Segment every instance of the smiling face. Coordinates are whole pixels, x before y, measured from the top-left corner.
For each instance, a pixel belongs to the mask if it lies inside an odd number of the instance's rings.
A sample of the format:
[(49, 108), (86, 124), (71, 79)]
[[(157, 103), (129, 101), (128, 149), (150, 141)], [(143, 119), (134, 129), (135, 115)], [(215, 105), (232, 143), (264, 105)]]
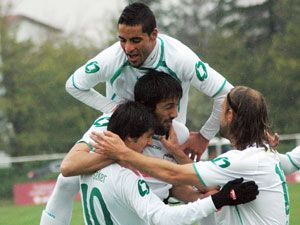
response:
[(154, 29), (152, 33), (149, 36), (148, 34), (143, 32), (142, 29), (142, 25), (139, 25), (131, 26), (123, 24), (119, 24), (118, 29), (120, 42), (121, 46), (127, 57), (130, 64), (134, 67), (138, 67), (142, 65), (155, 47), (157, 34), (157, 29)]
[(177, 117), (178, 113), (178, 109), (179, 99), (177, 96), (177, 98), (173, 98), (160, 101), (156, 106), (155, 111), (155, 113), (160, 122), (164, 127), (165, 129), (169, 130), (172, 124), (172, 120)]
[(134, 138), (128, 137), (125, 139), (125, 143), (127, 146), (128, 147), (135, 151), (140, 152), (142, 152), (144, 148), (148, 145), (152, 145), (153, 144), (152, 141), (153, 131), (152, 130), (145, 132), (143, 135), (137, 138)]

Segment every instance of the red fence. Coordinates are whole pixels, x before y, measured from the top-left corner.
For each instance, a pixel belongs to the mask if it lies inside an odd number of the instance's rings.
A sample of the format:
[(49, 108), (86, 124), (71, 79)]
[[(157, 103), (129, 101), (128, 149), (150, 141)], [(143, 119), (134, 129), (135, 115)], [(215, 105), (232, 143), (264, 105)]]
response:
[[(25, 183), (21, 183), (15, 184), (13, 188), (14, 198), (15, 204), (21, 205), (32, 204), (46, 204), (54, 188), (56, 181), (54, 180), (49, 180), (51, 181), (37, 182)], [(80, 198), (79, 192), (75, 199), (79, 200)]]

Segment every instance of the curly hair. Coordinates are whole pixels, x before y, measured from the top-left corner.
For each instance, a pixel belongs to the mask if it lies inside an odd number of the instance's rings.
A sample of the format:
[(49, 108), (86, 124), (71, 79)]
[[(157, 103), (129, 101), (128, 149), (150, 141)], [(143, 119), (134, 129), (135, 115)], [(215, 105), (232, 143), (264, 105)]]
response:
[(233, 119), (229, 126), (229, 133), (230, 137), (233, 141), (236, 148), (242, 150), (246, 148), (255, 144), (258, 146), (263, 146), (267, 150), (266, 142), (268, 142), (267, 136), (267, 132), (269, 132), (270, 126), (268, 117), (267, 106), (264, 98), (261, 93), (251, 88), (242, 86), (238, 86), (233, 89), (228, 93), (227, 98), (227, 104), (232, 110), (234, 114)]

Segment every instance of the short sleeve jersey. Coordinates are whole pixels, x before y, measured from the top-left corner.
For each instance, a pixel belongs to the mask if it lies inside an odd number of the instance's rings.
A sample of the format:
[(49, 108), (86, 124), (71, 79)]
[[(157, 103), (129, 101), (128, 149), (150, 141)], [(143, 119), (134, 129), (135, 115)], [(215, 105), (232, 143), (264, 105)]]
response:
[(117, 164), (113, 164), (91, 175), (81, 175), (80, 179), (82, 203), (84, 211), (84, 217), (86, 225), (96, 224), (135, 225), (153, 224), (157, 225), (159, 224), (164, 225), (191, 224), (215, 211), (214, 205), (210, 197), (184, 206), (172, 207), (164, 204), (151, 190), (147, 183), (139, 176), (128, 169), (124, 168)]
[(271, 151), (267, 151), (263, 148), (250, 147), (242, 151), (232, 150), (219, 156), (211, 161), (199, 162), (193, 164), (195, 170), (200, 180), (204, 185), (209, 186), (218, 185), (222, 186), (227, 182), (233, 179), (243, 177), (245, 181), (254, 180), (257, 184), (259, 188), (259, 194), (255, 200), (249, 203), (236, 206), (231, 206), (223, 207), (221, 211), (217, 213), (217, 221), (221, 224), (241, 225), (244, 224), (261, 224), (265, 225), (270, 224), (283, 224), (285, 225), (289, 223), (289, 204), (288, 189), (286, 183), (285, 177), (281, 168), (277, 154)]
[(116, 101), (127, 100), (133, 100), (133, 94), (134, 86), (138, 78), (144, 75), (149, 68), (165, 72), (171, 75), (181, 83), (183, 90), (183, 95), (180, 101), (179, 116), (175, 119), (185, 124), (187, 109), (189, 88), (191, 84), (200, 91), (211, 97), (217, 96), (228, 83), (225, 78), (213, 69), (207, 64), (201, 61), (198, 56), (187, 47), (179, 41), (166, 35), (160, 34), (157, 39), (157, 43), (154, 49), (141, 67), (135, 68), (130, 65), (127, 58), (118, 42), (101, 52), (95, 57), (87, 62), (84, 66), (80, 67), (72, 76), (72, 83), (74, 87), (80, 90), (87, 90), (102, 82), (106, 82), (110, 87), (108, 88), (111, 99)]
[[(169, 154), (158, 138), (154, 136), (153, 139), (153, 144), (150, 146), (148, 146), (144, 149), (143, 154), (163, 159), (170, 161), (175, 162), (173, 156)], [(172, 185), (163, 181), (158, 180), (146, 174), (143, 174), (144, 179), (145, 179), (155, 194), (161, 199), (166, 199), (169, 195), (169, 189), (172, 188)], [(90, 137), (91, 132), (95, 131), (96, 132), (102, 132), (107, 130), (107, 125), (109, 121), (111, 114), (105, 114), (100, 117), (96, 119), (94, 123), (78, 142), (86, 142), (89, 146), (92, 141)], [(175, 131), (178, 135), (178, 140), (180, 144), (184, 143), (189, 137), (189, 132), (185, 125), (173, 120), (173, 126)]]

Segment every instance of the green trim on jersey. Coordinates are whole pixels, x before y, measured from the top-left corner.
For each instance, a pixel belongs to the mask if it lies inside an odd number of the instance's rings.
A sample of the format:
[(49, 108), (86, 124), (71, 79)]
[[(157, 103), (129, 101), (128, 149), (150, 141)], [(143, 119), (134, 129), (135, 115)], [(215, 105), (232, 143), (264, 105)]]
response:
[(82, 89), (76, 86), (75, 81), (74, 74), (72, 74), (72, 83), (73, 87), (74, 87), (79, 90), (84, 91), (90, 90), (88, 89)]
[(114, 100), (117, 95), (114, 93), (111, 98), (111, 100)]
[(158, 135), (154, 135), (151, 137), (155, 140), (160, 140), (160, 137)]
[(195, 171), (197, 175), (197, 176), (202, 184), (205, 186), (208, 186), (206, 184), (200, 175), (197, 169), (195, 164), (197, 163), (193, 162), (192, 164)]
[(119, 77), (122, 71), (122, 69), (128, 65), (129, 65), (129, 62), (127, 61), (118, 69), (117, 70), (114, 74), (112, 78), (111, 77), (110, 81), (111, 86), (115, 80)]
[(158, 38), (161, 42), (161, 52), (158, 64), (156, 65), (154, 69), (157, 69), (158, 67), (162, 67), (167, 69), (168, 73), (173, 77), (181, 84), (181, 80), (180, 80), (175, 72), (168, 67), (165, 60), (164, 47), (164, 42), (162, 38), (158, 37)]
[(237, 206), (234, 206), (234, 208), (235, 208), (239, 219), (242, 225), (244, 224), (240, 214), (239, 210)]
[[(157, 64), (154, 68), (156, 70), (160, 67), (164, 68), (168, 71), (166, 72), (173, 77), (181, 84), (181, 80), (179, 79), (177, 75), (173, 70), (168, 67), (165, 61), (164, 52), (164, 41), (159, 37), (158, 36), (159, 41), (160, 39), (161, 45), (160, 44), (161, 51), (159, 60)], [(121, 75), (123, 67), (130, 66), (130, 64), (127, 59), (127, 61), (119, 68), (118, 68), (110, 80), (110, 84), (112, 85), (117, 78)], [(138, 70), (147, 70), (151, 68), (142, 67), (139, 67)]]
[(286, 181), (285, 176), (282, 170), (280, 163), (278, 164), (276, 164), (275, 169), (276, 174), (279, 176), (281, 183), (284, 195), (285, 211), (286, 215), (289, 215), (290, 207), (288, 191), (288, 187)]
[(225, 80), (218, 91), (211, 97), (213, 98), (219, 94), (223, 89), (227, 81), (226, 78)]
[(94, 152), (95, 149), (94, 148), (90, 143), (88, 143), (85, 141), (84, 141), (81, 140), (76, 143), (85, 143), (89, 148), (90, 152)]
[(289, 160), (293, 166), (299, 170), (300, 169), (292, 159), (290, 155), (288, 153), (286, 154)]

